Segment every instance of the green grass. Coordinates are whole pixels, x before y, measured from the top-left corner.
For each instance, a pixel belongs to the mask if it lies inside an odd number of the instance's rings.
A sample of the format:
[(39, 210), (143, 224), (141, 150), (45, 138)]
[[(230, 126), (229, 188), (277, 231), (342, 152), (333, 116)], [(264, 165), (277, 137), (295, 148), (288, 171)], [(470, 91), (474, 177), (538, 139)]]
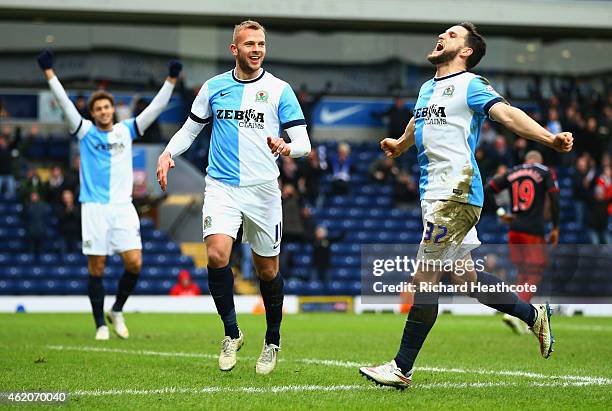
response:
[[(72, 394), (67, 407), (134, 409), (154, 408), (297, 409), (506, 409), (605, 409), (612, 404), (612, 318), (552, 317), (556, 339), (555, 352), (549, 360), (541, 359), (534, 336), (514, 336), (502, 323), (500, 317), (475, 317), (440, 315), (417, 361), (417, 366), (445, 368), (441, 371), (416, 371), (411, 388), (403, 392), (374, 386), (358, 375), (357, 368), (303, 363), (304, 359), (339, 360), (367, 365), (389, 360), (395, 355), (405, 319), (402, 315), (383, 314), (379, 315), (305, 314), (284, 316), (283, 345), (277, 370), (269, 376), (255, 375), (254, 364), (261, 348), (265, 320), (263, 316), (238, 316), (246, 344), (240, 352), (237, 367), (229, 373), (218, 371), (215, 356), (219, 351), (222, 328), (219, 319), (214, 315), (126, 314), (131, 339), (123, 341), (114, 336), (108, 342), (95, 342), (92, 316), (83, 314), (2, 314), (0, 318), (0, 391), (60, 390), (65, 391), (122, 390), (120, 394), (110, 395)], [(272, 386), (355, 386), (348, 390), (272, 392)], [(260, 387), (265, 392), (194, 392), (207, 387)], [(154, 390), (168, 387), (188, 389), (185, 393), (127, 394), (124, 390)], [(604, 377), (599, 384), (578, 385), (565, 375)], [(128, 352), (104, 352), (54, 349), (50, 346), (120, 349)], [(146, 354), (143, 350), (168, 353), (184, 352), (209, 355), (200, 358)], [(502, 375), (494, 372), (510, 370), (543, 374), (547, 376)], [(490, 373), (448, 372), (451, 368), (494, 371)], [(461, 387), (456, 384), (478, 383), (503, 385)], [(548, 386), (533, 386), (543, 382)]]

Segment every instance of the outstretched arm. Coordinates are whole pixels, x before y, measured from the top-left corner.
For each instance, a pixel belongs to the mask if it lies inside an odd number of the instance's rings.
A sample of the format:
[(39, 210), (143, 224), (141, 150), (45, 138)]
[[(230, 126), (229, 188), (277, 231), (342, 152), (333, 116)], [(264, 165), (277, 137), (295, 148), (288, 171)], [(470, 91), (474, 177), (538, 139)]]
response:
[(177, 60), (171, 60), (169, 63), (169, 74), (160, 90), (151, 102), (136, 118), (136, 125), (139, 133), (141, 136), (144, 132), (156, 119), (160, 115), (167, 105), (171, 97), (178, 76), (182, 68), (182, 63)]
[(527, 139), (540, 143), (560, 152), (567, 152), (571, 151), (573, 143), (573, 138), (572, 134), (568, 132), (564, 132), (554, 135), (540, 125), (521, 110), (506, 104), (497, 103), (492, 106), (489, 111), (489, 115), (493, 120), (502, 124), (516, 134)]
[(66, 118), (69, 128), (69, 132), (74, 135), (78, 130), (83, 119), (63, 88), (53, 69), (54, 58), (53, 54), (50, 50), (46, 50), (38, 55), (37, 60), (40, 67), (43, 71), (51, 90), (59, 104)]
[(406, 151), (413, 145), (415, 144), (415, 120), (413, 116), (409, 122), (407, 126), (403, 135), (399, 139), (386, 138), (381, 141), (380, 146), (384, 152), (387, 157), (395, 158), (399, 156)]

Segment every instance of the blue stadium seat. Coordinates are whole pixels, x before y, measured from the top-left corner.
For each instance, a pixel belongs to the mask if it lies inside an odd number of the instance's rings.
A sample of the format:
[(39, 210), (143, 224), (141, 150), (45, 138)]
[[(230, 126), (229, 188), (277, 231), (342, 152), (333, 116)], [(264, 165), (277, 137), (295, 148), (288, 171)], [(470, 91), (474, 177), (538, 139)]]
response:
[(55, 279), (62, 279), (70, 277), (72, 272), (72, 267), (70, 266), (58, 265), (60, 266), (55, 266), (49, 267), (47, 272), (49, 276)]
[(196, 268), (192, 270), (192, 277), (195, 279), (207, 279), (208, 277), (208, 273), (206, 268), (204, 267), (200, 268)]
[(302, 292), (305, 288), (305, 283), (304, 281), (293, 278), (286, 280), (284, 287), (285, 287), (285, 293), (289, 295), (292, 295), (301, 294)]
[(23, 266), (0, 266), (0, 278), (12, 278), (14, 279), (23, 278), (25, 270), (24, 270)]
[(56, 265), (60, 262), (60, 257), (56, 254), (49, 253), (45, 253), (40, 255), (39, 261), (41, 264), (50, 265)]
[(64, 264), (77, 265), (86, 265), (87, 263), (87, 256), (84, 255), (79, 253), (67, 253), (62, 256), (62, 261)]
[(11, 254), (7, 253), (0, 253), (0, 268), (1, 266), (5, 266), (13, 263), (13, 257)]
[(37, 294), (38, 290), (36, 286), (36, 282), (31, 280), (20, 280), (15, 282), (15, 293), (19, 295), (24, 295)]
[(322, 282), (318, 281), (310, 281), (305, 284), (305, 286), (303, 290), (305, 295), (323, 295), (325, 291), (325, 287)]
[(140, 225), (141, 229), (144, 228), (155, 228), (153, 220), (150, 218), (141, 218), (140, 221)]
[(34, 257), (32, 254), (26, 253), (15, 254), (15, 260), (14, 258), (15, 263), (19, 265), (32, 264), (34, 261)]
[(0, 278), (0, 295), (12, 295), (17, 293), (15, 282), (15, 281), (11, 280), (7, 280)]
[(65, 290), (66, 294), (75, 295), (82, 295), (87, 293), (87, 280), (71, 280), (66, 282)]
[(164, 269), (165, 267), (161, 268), (158, 266), (144, 266), (142, 269), (141, 274), (141, 278), (156, 278), (162, 276), (165, 270)]

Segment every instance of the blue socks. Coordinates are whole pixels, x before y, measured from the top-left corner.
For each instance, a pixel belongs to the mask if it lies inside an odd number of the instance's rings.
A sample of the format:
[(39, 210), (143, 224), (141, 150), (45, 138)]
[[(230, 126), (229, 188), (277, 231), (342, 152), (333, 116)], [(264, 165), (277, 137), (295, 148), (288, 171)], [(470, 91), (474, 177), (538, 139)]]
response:
[(409, 312), (405, 325), (399, 350), (394, 360), (405, 376), (412, 370), (416, 358), (429, 332), (433, 326), (437, 318), (438, 310), (438, 293), (423, 293), (417, 291), (414, 296), (414, 303)]
[[(536, 309), (530, 304), (525, 302), (519, 298), (517, 294), (510, 292), (476, 292), (469, 295), (482, 303), (501, 312), (514, 316), (524, 321), (529, 327), (533, 326), (536, 318)], [(477, 282), (488, 285), (494, 286), (503, 282), (501, 279), (489, 273), (483, 271), (477, 273)]]
[(96, 328), (106, 325), (103, 312), (104, 306), (105, 289), (104, 288), (103, 278), (90, 275), (88, 285), (88, 294), (92, 308), (92, 312), (95, 320)]
[(282, 311), (284, 296), (284, 282), (281, 274), (277, 273), (276, 277), (270, 281), (265, 281), (260, 278), (260, 289), (265, 308), (266, 314), (267, 329), (265, 339), (266, 344), (274, 344), (280, 347), (280, 328), (282, 320)]
[(237, 323), (234, 301), (234, 275), (229, 265), (221, 268), (214, 268), (208, 267), (208, 281), (209, 289), (215, 303), (218, 312), (223, 322), (225, 331), (225, 335), (234, 339), (239, 337), (239, 331)]

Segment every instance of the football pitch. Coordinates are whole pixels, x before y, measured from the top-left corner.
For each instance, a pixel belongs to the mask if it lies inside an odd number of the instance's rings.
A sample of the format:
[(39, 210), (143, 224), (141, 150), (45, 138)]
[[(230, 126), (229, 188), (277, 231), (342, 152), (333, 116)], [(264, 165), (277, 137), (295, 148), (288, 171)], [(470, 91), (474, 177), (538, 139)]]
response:
[(267, 376), (255, 375), (254, 365), (261, 349), (265, 325), (264, 316), (239, 315), (239, 323), (245, 335), (245, 345), (239, 353), (237, 366), (230, 372), (222, 372), (216, 367), (223, 327), (216, 315), (168, 314), (125, 314), (131, 337), (124, 341), (112, 334), (110, 342), (95, 342), (93, 322), (90, 314), (1, 314), (0, 319), (0, 391), (67, 391), (70, 399), (61, 407), (95, 409), (182, 409), (187, 408), (222, 409), (480, 409), (609, 409), (612, 403), (612, 318), (552, 317), (556, 341), (554, 354), (547, 360), (541, 359), (535, 337), (514, 335), (502, 322), (500, 316), (475, 317), (441, 314), (418, 359), (412, 387), (404, 391), (374, 386), (359, 375), (357, 366), (382, 363), (395, 356), (405, 319), (405, 315), (385, 314), (308, 314), (286, 315), (284, 319), (281, 359), (273, 373)]

